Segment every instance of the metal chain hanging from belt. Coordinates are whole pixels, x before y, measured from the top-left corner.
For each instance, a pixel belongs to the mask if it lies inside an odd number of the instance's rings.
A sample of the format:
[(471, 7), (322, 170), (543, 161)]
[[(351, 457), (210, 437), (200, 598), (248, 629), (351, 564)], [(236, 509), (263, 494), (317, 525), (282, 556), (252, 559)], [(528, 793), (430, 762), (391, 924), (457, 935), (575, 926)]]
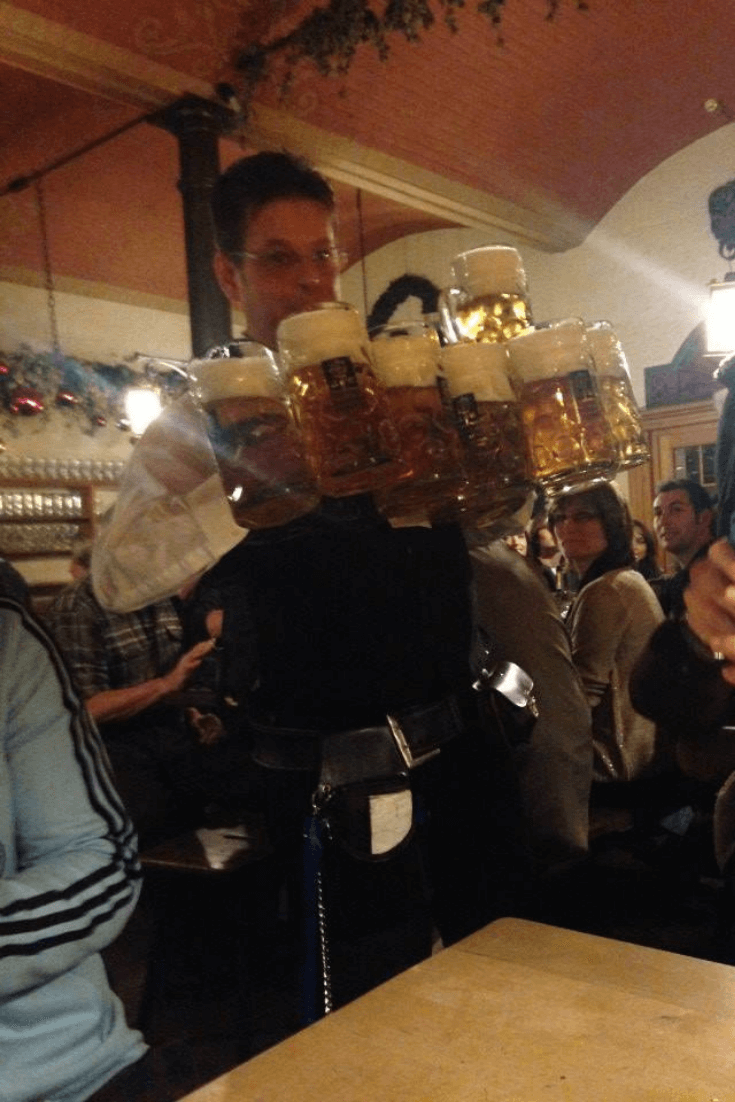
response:
[(38, 179), (35, 184), (36, 201), (41, 235), (42, 255), (49, 319), (52, 349), (54, 356), (58, 359), (60, 355), (60, 346), (54, 283), (50, 255), (47, 220), (46, 205), (42, 179)]
[(321, 867), (317, 873), (316, 888), (316, 901), (322, 984), (323, 1007), (325, 1016), (331, 1013), (333, 1008), (331, 976), (331, 963), (327, 938), (326, 917), (326, 906), (324, 893), (323, 873)]
[[(324, 817), (324, 807), (329, 798), (328, 788), (319, 786), (312, 795), (312, 809), (304, 824), (303, 843), (303, 867), (305, 910), (305, 923), (303, 1003), (303, 1013), (305, 1024), (310, 1024), (333, 1010), (330, 953), (328, 939), (326, 905), (323, 876), (323, 852), (328, 833), (328, 826)], [(321, 1007), (317, 997), (321, 995)]]

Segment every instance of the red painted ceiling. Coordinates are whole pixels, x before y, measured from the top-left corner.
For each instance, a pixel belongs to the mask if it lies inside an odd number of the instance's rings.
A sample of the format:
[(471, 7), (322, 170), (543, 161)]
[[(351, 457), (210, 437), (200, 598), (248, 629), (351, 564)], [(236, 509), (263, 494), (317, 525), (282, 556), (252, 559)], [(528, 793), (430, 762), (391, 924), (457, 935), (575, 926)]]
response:
[[(436, 178), (533, 211), (541, 206), (593, 226), (645, 173), (728, 118), (704, 113), (703, 102), (714, 96), (735, 111), (735, 0), (695, 4), (681, 0), (589, 0), (586, 12), (563, 0), (553, 21), (546, 18), (547, 0), (506, 0), (501, 29), (504, 45), (470, 0), (457, 15), (459, 31), (453, 35), (442, 22), (436, 0), (437, 24), (413, 44), (396, 37), (385, 63), (367, 45), (359, 48), (346, 78), (323, 78), (308, 64), (299, 65), (290, 95), (281, 103), (275, 79), (258, 91), (258, 102), (350, 142), (434, 174)], [(175, 140), (152, 126), (141, 126), (47, 178), (50, 230), (55, 259), (65, 274), (182, 297), (183, 272)], [(314, 0), (180, 0), (168, 6), (139, 0), (19, 0), (4, 7), (40, 17), (183, 75), (185, 80), (233, 80), (232, 58), (238, 44), (288, 31)], [(43, 58), (29, 61), (0, 44), (0, 159), (5, 166), (0, 181), (28, 172), (106, 133), (137, 115), (135, 105), (92, 93), (43, 71)], [(362, 240), (367, 251), (404, 233), (450, 224), (447, 220), (374, 195), (362, 187)], [(31, 192), (0, 198), (0, 263), (11, 267), (37, 264), (39, 234)], [(354, 257), (360, 249), (355, 188), (339, 185), (341, 231)], [(238, 148), (226, 142), (222, 160), (233, 159)], [(84, 226), (74, 215), (84, 197)]]

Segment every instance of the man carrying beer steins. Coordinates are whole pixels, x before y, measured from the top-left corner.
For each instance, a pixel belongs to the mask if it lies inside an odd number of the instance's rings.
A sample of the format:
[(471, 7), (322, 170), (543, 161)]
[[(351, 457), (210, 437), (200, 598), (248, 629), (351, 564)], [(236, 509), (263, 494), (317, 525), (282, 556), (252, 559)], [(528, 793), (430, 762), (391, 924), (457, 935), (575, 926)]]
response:
[[(227, 503), (189, 398), (167, 408), (147, 443), (142, 437), (137, 468), (125, 477), (115, 515), (92, 568), (101, 602), (118, 608), (151, 596), (152, 585), (170, 588), (205, 570), (196, 593), (236, 585), (249, 612), (242, 636), (255, 637), (256, 665), (240, 695), (241, 735), (248, 739), (258, 780), (253, 798), (265, 818), (272, 854), (263, 863), (263, 954), (285, 895), (304, 1020), (312, 1020), (430, 954), (437, 931), (448, 944), (512, 908), (515, 887), (525, 879), (515, 782), (503, 751), (484, 735), (470, 673), (471, 632), (470, 562), (461, 530), (454, 524), (391, 527), (366, 491), (322, 498), (317, 508), (289, 522), (244, 533), (226, 516)], [(245, 315), (247, 337), (276, 352), (280, 322), (333, 301), (343, 257), (334, 245), (334, 196), (327, 180), (301, 159), (286, 153), (260, 153), (236, 162), (217, 180), (212, 203), (218, 247), (214, 269), (225, 295)], [(346, 326), (343, 313), (326, 309), (324, 325)], [(237, 645), (237, 622), (224, 633)], [(182, 461), (170, 469), (173, 450)]]

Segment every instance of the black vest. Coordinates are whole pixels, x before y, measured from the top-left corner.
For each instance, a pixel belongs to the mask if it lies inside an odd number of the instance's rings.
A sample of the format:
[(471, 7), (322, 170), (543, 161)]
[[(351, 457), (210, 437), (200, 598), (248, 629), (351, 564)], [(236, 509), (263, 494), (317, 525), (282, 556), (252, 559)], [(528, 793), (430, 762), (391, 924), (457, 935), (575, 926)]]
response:
[(317, 512), (276, 529), (253, 531), (206, 575), (198, 587), (202, 598), (220, 592), (225, 610), (224, 642), (236, 666), (239, 660), (251, 714), (277, 725), (325, 728), (380, 723), (387, 712), (429, 702), (468, 686), (471, 636), (470, 563), (461, 530), (457, 526), (392, 528), (376, 511), (369, 494), (341, 499), (325, 499)]

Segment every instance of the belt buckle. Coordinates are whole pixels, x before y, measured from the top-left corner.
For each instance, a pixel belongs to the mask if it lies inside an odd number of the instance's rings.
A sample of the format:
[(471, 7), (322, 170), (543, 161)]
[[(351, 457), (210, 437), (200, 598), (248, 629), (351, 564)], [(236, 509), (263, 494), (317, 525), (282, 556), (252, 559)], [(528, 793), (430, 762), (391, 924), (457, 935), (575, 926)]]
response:
[(389, 714), (386, 715), (387, 721), (391, 733), (401, 756), (406, 766), (410, 770), (419, 766), (432, 759), (440, 753), (440, 748), (434, 748), (418, 756), (414, 755), (398, 720)]

